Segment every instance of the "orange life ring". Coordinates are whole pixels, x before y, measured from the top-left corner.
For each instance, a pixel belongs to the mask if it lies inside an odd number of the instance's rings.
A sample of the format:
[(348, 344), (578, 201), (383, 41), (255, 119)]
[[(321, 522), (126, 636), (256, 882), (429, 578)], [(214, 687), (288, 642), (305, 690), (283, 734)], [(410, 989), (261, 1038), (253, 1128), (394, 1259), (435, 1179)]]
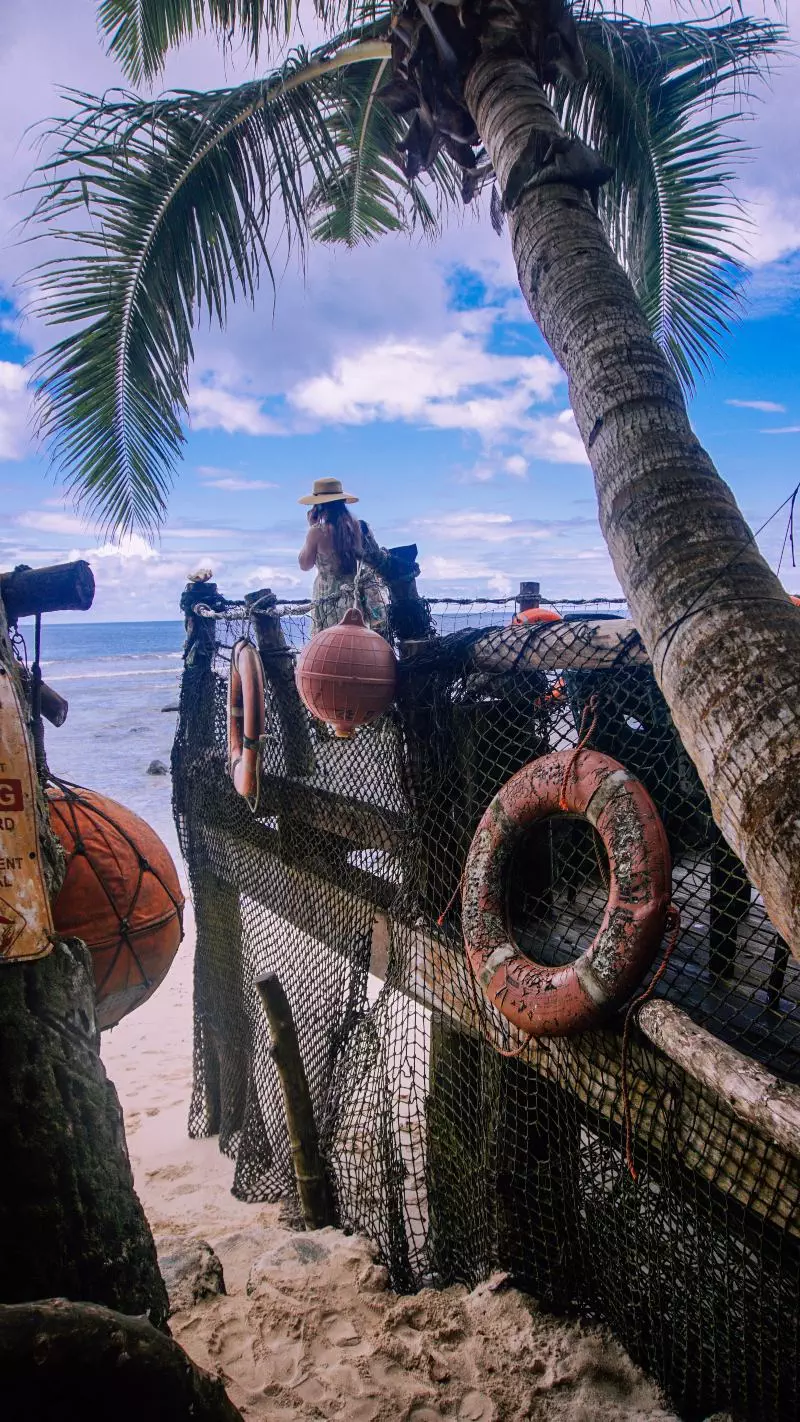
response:
[(514, 616), (512, 625), (516, 625), (557, 622), (562, 620), (559, 614), (551, 609), (538, 607), (535, 607), (519, 612)]
[[(525, 766), (511, 778), (490, 803), (476, 831), (467, 858), (462, 889), (462, 923), (469, 964), (490, 1003), (522, 1031), (533, 1036), (562, 1036), (585, 1030), (626, 999), (652, 963), (664, 933), (670, 901), (671, 857), (663, 824), (646, 789), (619, 762), (590, 749), (552, 753)], [(575, 962), (559, 966), (536, 965), (508, 940), (506, 877), (514, 849), (522, 833), (537, 822), (565, 812), (588, 820), (600, 835), (608, 856), (610, 875), (609, 898), (601, 926), (591, 946)]]
[(228, 689), (228, 768), (235, 788), (240, 795), (251, 801), (257, 794), (259, 781), (260, 752), (265, 730), (265, 699), (263, 669), (260, 656), (254, 645), (246, 639), (240, 639), (234, 644), (231, 655)]

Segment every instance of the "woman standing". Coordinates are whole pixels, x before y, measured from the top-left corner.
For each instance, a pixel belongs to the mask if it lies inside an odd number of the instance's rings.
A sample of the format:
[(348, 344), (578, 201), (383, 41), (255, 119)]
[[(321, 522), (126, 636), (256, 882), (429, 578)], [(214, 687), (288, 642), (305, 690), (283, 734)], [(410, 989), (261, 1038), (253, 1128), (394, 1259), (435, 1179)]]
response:
[(314, 481), (312, 493), (301, 498), (298, 503), (310, 506), (308, 514), (309, 530), (298, 560), (302, 571), (317, 570), (313, 592), (313, 629), (315, 633), (338, 623), (348, 609), (357, 606), (362, 613), (366, 626), (383, 634), (386, 626), (386, 613), (377, 576), (362, 562), (366, 545), (375, 542), (367, 525), (353, 518), (346, 505), (358, 502), (357, 496), (344, 492), (338, 479), (324, 478)]

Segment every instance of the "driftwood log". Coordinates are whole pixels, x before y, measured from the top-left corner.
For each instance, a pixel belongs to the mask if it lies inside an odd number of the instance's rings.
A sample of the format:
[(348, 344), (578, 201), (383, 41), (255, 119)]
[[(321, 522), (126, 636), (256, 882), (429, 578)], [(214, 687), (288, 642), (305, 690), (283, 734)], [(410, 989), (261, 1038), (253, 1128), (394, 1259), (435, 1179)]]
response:
[(12, 624), (22, 617), (58, 611), (88, 611), (94, 599), (95, 583), (90, 566), (84, 559), (68, 563), (37, 569), (21, 566), (8, 573), (0, 574), (0, 597), (4, 604), (8, 623)]
[(609, 668), (616, 655), (624, 655), (626, 666), (649, 666), (649, 659), (633, 623), (626, 619), (602, 620), (588, 620), (578, 623), (549, 623), (492, 628), (474, 644), (472, 655), (476, 669), (492, 673), (529, 669), (556, 670), (585, 670)]
[(89, 1422), (113, 1418), (115, 1422), (241, 1422), (241, 1415), (227, 1397), (221, 1382), (195, 1365), (176, 1342), (139, 1317), (130, 1317), (93, 1304), (73, 1303), (65, 1299), (52, 1299), (0, 1308), (0, 1411), (5, 1422)]
[(760, 1064), (746, 1057), (693, 1021), (684, 1011), (667, 1001), (653, 1000), (639, 1009), (636, 1018), (639, 1028), (650, 1041), (689, 1075), (723, 1099), (739, 1120), (750, 1126), (800, 1161), (800, 1086), (780, 1079)]
[(303, 1218), (307, 1229), (323, 1228), (334, 1223), (334, 1214), (323, 1162), (319, 1150), (318, 1137), (311, 1098), (290, 1005), (278, 977), (272, 972), (257, 979), (256, 984), (267, 1018), (272, 1041), (271, 1052), (281, 1085), (294, 1170)]

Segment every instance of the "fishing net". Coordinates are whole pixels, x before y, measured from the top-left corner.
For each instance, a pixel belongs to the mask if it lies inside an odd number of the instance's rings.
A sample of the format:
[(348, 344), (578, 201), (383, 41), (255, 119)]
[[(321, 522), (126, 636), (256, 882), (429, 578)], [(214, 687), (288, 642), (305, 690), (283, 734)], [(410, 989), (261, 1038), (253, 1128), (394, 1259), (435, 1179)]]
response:
[[(795, 1419), (800, 1411), (798, 1360), (800, 1277), (800, 1164), (633, 1028), (624, 1093), (620, 1021), (572, 1039), (525, 1042), (485, 1000), (469, 972), (462, 943), (458, 886), (473, 831), (493, 793), (521, 766), (546, 752), (575, 747), (586, 705), (595, 708), (592, 746), (622, 762), (650, 791), (670, 837), (681, 932), (655, 990), (720, 1039), (790, 1082), (800, 1081), (800, 970), (771, 926), (740, 864), (722, 840), (635, 634), (583, 669), (574, 666), (593, 609), (566, 606), (546, 667), (536, 660), (537, 629), (508, 638), (515, 604), (432, 605), (436, 637), (402, 662), (397, 703), (379, 722), (343, 742), (309, 718), (294, 692), (293, 655), (309, 636), (310, 620), (300, 609), (256, 615), (218, 599), (193, 615), (173, 760), (175, 813), (195, 904), (197, 931), (192, 1136), (219, 1134), (220, 1148), (235, 1158), (234, 1194), (250, 1202), (293, 1197), (294, 1183), (281, 1096), (254, 979), (270, 970), (279, 976), (292, 1007), (340, 1222), (375, 1239), (397, 1290), (479, 1280), (498, 1267), (552, 1310), (574, 1310), (607, 1323), (636, 1360), (660, 1380), (676, 1408), (689, 1420), (729, 1407), (746, 1419)], [(603, 847), (587, 823), (561, 819), (543, 824), (520, 844), (510, 882), (509, 917), (518, 946), (542, 964), (566, 963), (586, 948), (599, 926), (607, 896)], [(226, 685), (231, 646), (242, 635), (259, 641), (266, 673), (266, 730), (256, 811), (235, 793), (226, 770)], [(632, 1142), (626, 1161), (625, 1108)]]

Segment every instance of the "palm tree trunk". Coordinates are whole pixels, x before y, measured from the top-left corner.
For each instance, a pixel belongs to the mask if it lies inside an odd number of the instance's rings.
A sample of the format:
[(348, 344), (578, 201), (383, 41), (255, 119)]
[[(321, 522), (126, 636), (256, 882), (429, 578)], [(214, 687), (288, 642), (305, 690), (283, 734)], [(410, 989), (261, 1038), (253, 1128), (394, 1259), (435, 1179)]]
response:
[[(535, 321), (567, 376), (570, 399), (594, 474), (601, 526), (619, 580), (683, 742), (709, 794), (714, 818), (760, 891), (774, 926), (800, 957), (800, 615), (759, 553), (731, 492), (693, 434), (678, 382), (651, 336), (629, 280), (617, 261), (586, 193), (565, 183), (534, 184), (527, 187), (508, 218), (521, 290)], [(562, 133), (545, 95), (527, 62), (487, 49), (468, 76), (466, 99), (503, 190), (534, 129), (551, 138)]]

